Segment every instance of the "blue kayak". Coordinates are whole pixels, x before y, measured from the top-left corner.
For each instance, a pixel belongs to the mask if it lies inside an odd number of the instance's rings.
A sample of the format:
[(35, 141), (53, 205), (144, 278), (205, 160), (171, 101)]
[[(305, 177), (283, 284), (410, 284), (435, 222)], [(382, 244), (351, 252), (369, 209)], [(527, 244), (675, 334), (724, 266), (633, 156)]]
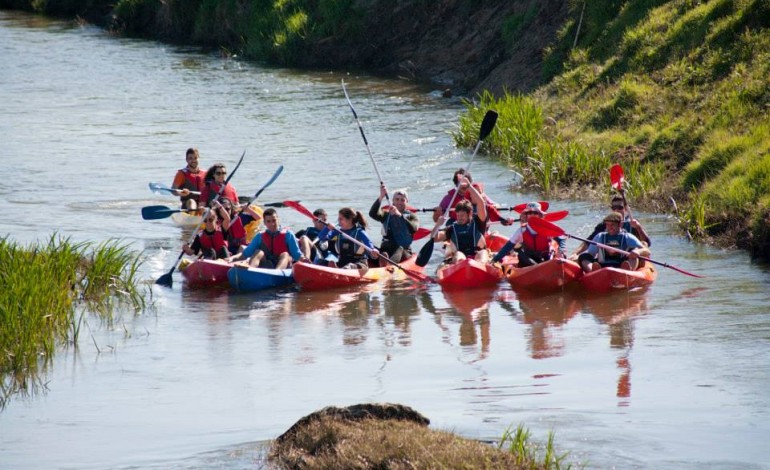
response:
[(245, 268), (234, 267), (229, 270), (227, 274), (228, 280), (231, 286), (238, 291), (254, 291), (277, 287), (285, 286), (294, 283), (294, 279), (292, 275), (292, 269), (286, 269), (280, 270), (274, 269), (252, 268), (245, 269)]

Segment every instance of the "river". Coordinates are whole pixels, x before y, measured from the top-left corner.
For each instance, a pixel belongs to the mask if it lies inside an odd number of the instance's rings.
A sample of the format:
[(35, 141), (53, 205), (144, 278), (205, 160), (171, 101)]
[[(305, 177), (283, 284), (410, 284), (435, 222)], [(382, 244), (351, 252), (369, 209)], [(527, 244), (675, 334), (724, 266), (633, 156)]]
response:
[[(262, 465), (261, 448), (303, 416), (324, 406), (391, 401), (411, 406), (431, 419), (431, 426), (484, 440), (498, 440), (506, 428), (523, 423), (541, 443), (553, 430), (557, 449), (588, 468), (769, 468), (766, 440), (770, 437), (770, 313), (770, 273), (743, 253), (690, 244), (677, 235), (675, 221), (663, 214), (635, 213), (651, 234), (655, 258), (708, 277), (701, 281), (664, 268), (651, 289), (593, 300), (563, 294), (522, 299), (505, 284), (495, 290), (446, 295), (437, 286), (417, 287), (408, 282), (373, 285), (363, 290), (309, 293), (290, 289), (248, 295), (186, 288), (177, 272), (171, 290), (151, 283), (171, 268), (188, 233), (166, 220), (142, 221), (140, 207), (157, 204), (175, 205), (174, 199), (149, 192), (148, 181), (170, 184), (188, 146), (199, 147), (204, 168), (220, 160), (231, 168), (245, 149), (245, 161), (231, 181), (242, 195), (253, 194), (281, 164), (285, 172), (259, 198), (264, 202), (299, 199), (310, 208), (323, 207), (332, 214), (347, 204), (366, 212), (378, 193), (378, 181), (339, 84), (345, 78), (384, 180), (392, 188), (407, 187), (414, 206), (433, 206), (448, 188), (452, 171), (468, 163), (469, 151), (455, 149), (449, 135), (463, 106), (412, 83), (334, 71), (303, 71), (269, 68), (187, 48), (111, 36), (98, 29), (14, 12), (0, 12), (0, 139), (6, 176), (0, 182), (0, 234), (25, 243), (58, 233), (76, 241), (121, 239), (145, 256), (143, 272), (155, 309), (142, 315), (122, 314), (112, 328), (89, 316), (78, 349), (62, 348), (44, 378), (45, 388), (14, 398), (0, 414), (0, 468), (239, 468)], [(517, 203), (542, 197), (510, 190), (515, 174), (501, 164), (479, 156), (472, 172), (497, 202)], [(584, 201), (551, 201), (553, 208), (572, 212), (560, 225), (574, 233), (586, 236), (608, 206)], [(308, 224), (302, 216), (283, 208), (282, 223), (296, 230)]]

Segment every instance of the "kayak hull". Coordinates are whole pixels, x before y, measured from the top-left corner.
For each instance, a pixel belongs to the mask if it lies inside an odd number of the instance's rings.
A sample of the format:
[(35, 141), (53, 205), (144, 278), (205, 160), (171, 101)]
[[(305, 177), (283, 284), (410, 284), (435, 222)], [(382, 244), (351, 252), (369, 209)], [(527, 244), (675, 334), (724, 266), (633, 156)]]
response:
[(466, 289), (495, 286), (502, 279), (503, 275), (501, 269), (493, 265), (483, 264), (471, 259), (466, 259), (458, 263), (441, 266), (438, 271), (438, 283), (445, 289)]
[(180, 227), (196, 227), (201, 224), (202, 220), (202, 216), (185, 212), (172, 213), (170, 217), (174, 224)]
[(200, 259), (194, 261), (182, 269), (181, 273), (188, 285), (192, 287), (201, 287), (223, 285), (228, 284), (228, 271), (233, 267), (233, 263), (228, 263), (222, 260), (216, 260)]
[[(293, 277), (303, 290), (325, 290), (370, 283), (389, 278), (402, 279), (407, 275), (394, 266), (369, 268), (362, 276), (359, 270), (334, 268), (315, 264), (301, 262), (293, 264)], [(424, 269), (415, 265), (416, 255), (398, 265), (405, 269), (421, 273)]]
[(292, 275), (292, 269), (281, 269), (246, 268), (234, 267), (228, 271), (227, 275), (230, 286), (236, 290), (244, 292), (262, 290), (266, 289), (286, 286), (294, 283), (294, 279)]
[(559, 290), (581, 277), (582, 271), (580, 267), (576, 262), (564, 259), (556, 258), (531, 266), (522, 268), (512, 267), (507, 277), (508, 281), (514, 289), (523, 289), (535, 291), (550, 292)]
[(656, 280), (658, 272), (651, 264), (648, 263), (640, 269), (635, 271), (631, 271), (612, 267), (605, 267), (595, 271), (583, 275), (580, 280), (580, 284), (586, 291), (594, 293), (604, 293), (616, 291), (630, 290), (649, 286)]

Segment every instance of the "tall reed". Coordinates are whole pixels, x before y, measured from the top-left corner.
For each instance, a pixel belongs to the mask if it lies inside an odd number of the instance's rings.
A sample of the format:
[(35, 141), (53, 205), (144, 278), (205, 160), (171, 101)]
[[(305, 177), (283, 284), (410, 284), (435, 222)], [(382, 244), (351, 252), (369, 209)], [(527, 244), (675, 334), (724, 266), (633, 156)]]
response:
[(25, 247), (6, 238), (0, 239), (0, 298), (0, 371), (1, 383), (0, 408), (4, 405), (9, 396), (20, 391), (28, 390), (52, 359), (58, 345), (76, 344), (84, 314), (76, 314), (79, 308), (98, 314), (101, 318), (111, 321), (114, 309), (120, 306), (127, 306), (137, 312), (144, 310), (146, 306), (144, 295), (138, 284), (137, 271), (140, 265), (139, 257), (117, 241), (108, 242), (95, 246), (89, 243), (76, 243), (54, 234), (44, 243), (34, 243)]

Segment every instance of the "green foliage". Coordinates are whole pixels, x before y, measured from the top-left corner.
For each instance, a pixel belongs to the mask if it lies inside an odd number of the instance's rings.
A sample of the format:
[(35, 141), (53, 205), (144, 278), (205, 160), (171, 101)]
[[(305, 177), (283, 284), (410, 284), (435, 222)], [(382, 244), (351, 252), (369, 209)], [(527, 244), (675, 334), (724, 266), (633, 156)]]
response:
[(93, 248), (87, 243), (74, 243), (53, 235), (47, 244), (34, 244), (25, 248), (5, 238), (0, 239), (0, 284), (4, 286), (0, 296), (0, 384), (3, 392), (0, 396), (0, 408), (11, 394), (29, 388), (29, 381), (36, 378), (39, 365), (45, 366), (52, 358), (57, 345), (71, 341), (75, 344), (83, 319), (83, 314), (77, 315), (77, 308), (82, 307), (110, 321), (114, 309), (126, 302), (137, 312), (145, 308), (144, 297), (138, 286), (137, 271), (140, 265), (138, 257), (116, 242), (108, 242)]

